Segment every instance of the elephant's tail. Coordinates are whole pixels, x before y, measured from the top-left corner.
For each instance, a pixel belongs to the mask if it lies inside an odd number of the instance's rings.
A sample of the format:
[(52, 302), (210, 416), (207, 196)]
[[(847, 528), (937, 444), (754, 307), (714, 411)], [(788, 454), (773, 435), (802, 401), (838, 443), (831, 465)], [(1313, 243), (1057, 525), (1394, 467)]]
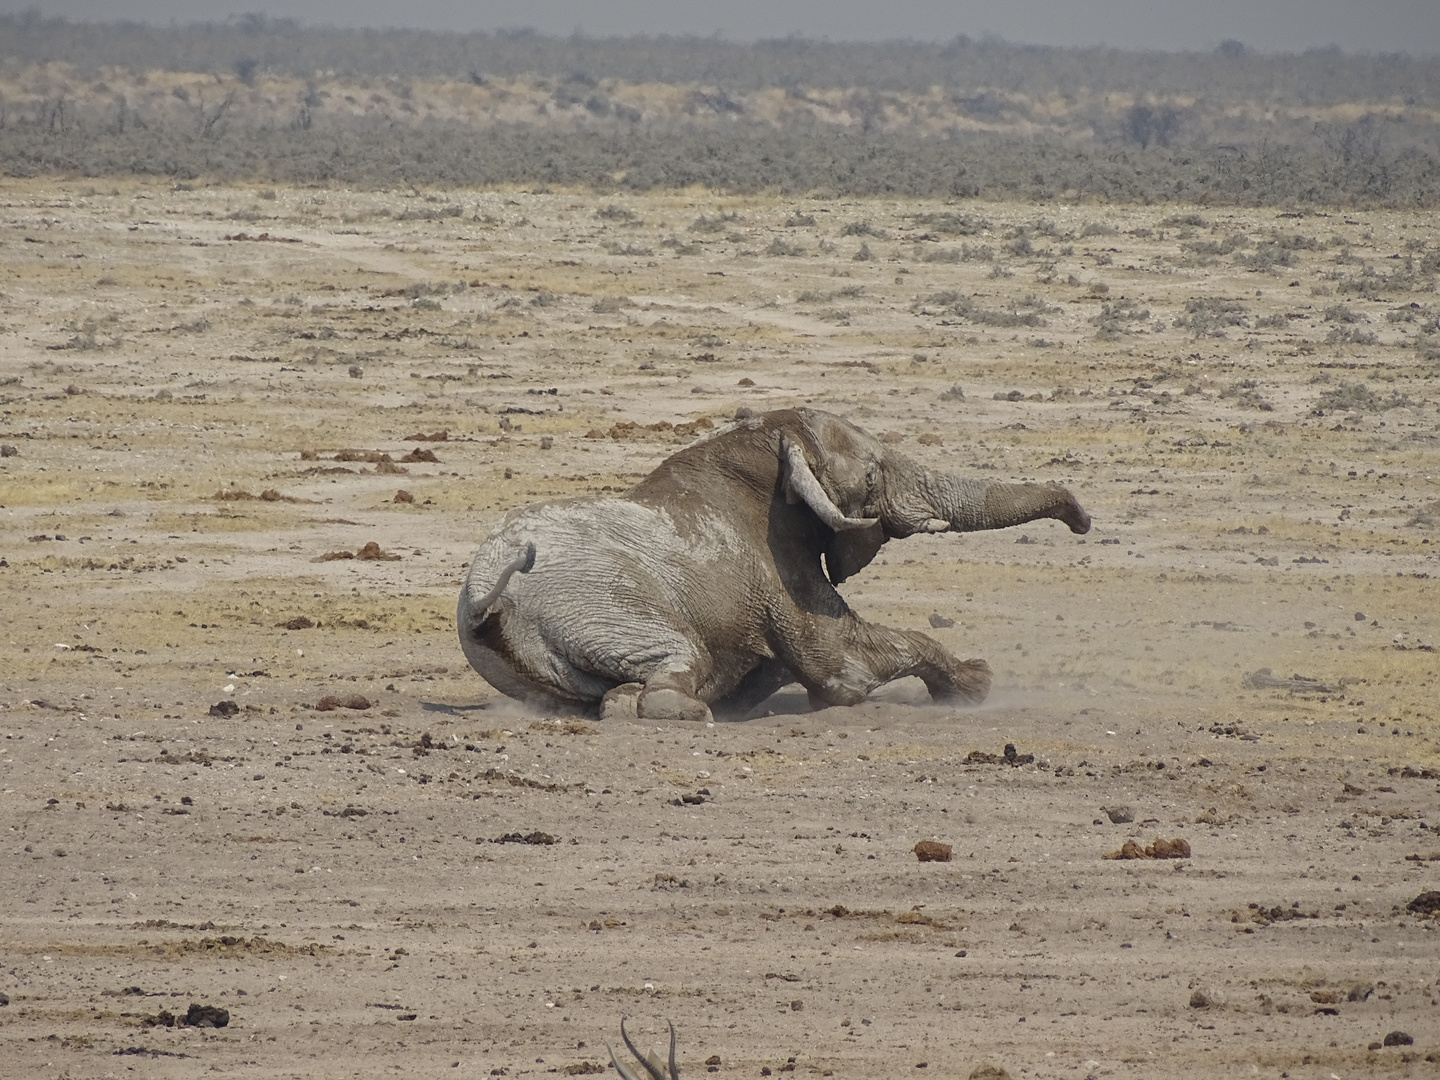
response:
[(501, 569), (495, 584), (484, 596), (473, 601), (469, 608), (469, 615), (472, 625), (477, 625), (484, 620), (489, 611), (502, 595), (512, 576), (516, 573), (528, 574), (534, 566), (536, 551), (534, 541), (526, 543), (524, 551), (513, 558)]

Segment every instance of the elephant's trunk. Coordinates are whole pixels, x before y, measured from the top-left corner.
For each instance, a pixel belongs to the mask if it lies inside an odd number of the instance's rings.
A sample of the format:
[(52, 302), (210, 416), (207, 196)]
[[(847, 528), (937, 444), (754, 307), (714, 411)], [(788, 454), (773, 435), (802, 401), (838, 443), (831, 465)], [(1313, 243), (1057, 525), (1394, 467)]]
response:
[[(921, 484), (925, 500), (929, 503), (935, 518), (943, 519), (953, 531), (977, 531), (1004, 528), (1043, 518), (1054, 518), (1066, 524), (1073, 533), (1082, 534), (1089, 531), (1091, 524), (1090, 516), (1067, 489), (1057, 484), (1003, 483), (973, 480), (925, 471)], [(929, 530), (924, 523), (915, 523), (914, 531)]]

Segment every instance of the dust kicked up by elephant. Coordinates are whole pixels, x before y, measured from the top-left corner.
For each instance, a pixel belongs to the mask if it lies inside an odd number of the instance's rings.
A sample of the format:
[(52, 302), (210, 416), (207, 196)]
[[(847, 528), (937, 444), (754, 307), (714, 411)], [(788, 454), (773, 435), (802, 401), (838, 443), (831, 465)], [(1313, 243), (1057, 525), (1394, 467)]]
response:
[(957, 659), (926, 634), (868, 623), (849, 608), (835, 587), (866, 566), (886, 542), (920, 533), (991, 530), (1051, 517), (1084, 534), (1091, 519), (1069, 491), (1056, 484), (982, 482), (928, 470), (836, 415), (808, 408), (748, 415), (671, 456), (626, 494), (533, 504), (510, 511), (476, 554), (459, 598), (457, 621), (461, 647), (473, 668), (504, 694), (547, 708), (600, 708), (601, 713), (692, 720), (742, 716), (782, 686), (798, 680), (816, 707), (858, 703), (882, 683), (918, 675), (935, 700), (975, 705), (986, 697), (992, 676), (984, 659)]

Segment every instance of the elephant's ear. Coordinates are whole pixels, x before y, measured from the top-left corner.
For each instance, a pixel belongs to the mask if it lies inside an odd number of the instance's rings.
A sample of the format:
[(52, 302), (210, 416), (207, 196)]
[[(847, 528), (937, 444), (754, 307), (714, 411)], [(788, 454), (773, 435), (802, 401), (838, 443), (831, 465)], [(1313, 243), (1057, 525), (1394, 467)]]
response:
[(832, 584), (838, 585), (857, 573), (871, 562), (887, 539), (881, 524), (877, 522), (865, 528), (835, 532), (825, 550), (825, 564), (828, 577)]
[[(815, 512), (822, 522), (838, 533), (879, 527), (879, 518), (849, 518), (831, 499), (810, 467), (800, 446), (787, 437), (782, 435), (780, 445), (784, 467), (786, 496), (790, 502), (803, 501)], [(860, 565), (864, 565), (875, 552), (871, 553)]]

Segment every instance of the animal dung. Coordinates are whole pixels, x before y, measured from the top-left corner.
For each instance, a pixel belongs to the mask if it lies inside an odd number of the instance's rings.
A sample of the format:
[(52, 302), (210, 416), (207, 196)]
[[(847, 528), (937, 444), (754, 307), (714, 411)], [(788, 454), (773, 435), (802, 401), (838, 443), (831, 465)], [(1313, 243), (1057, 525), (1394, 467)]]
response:
[(425, 442), (441, 442), (448, 441), (448, 430), (443, 429), (432, 433), (417, 433), (405, 437), (404, 441)]
[(321, 698), (314, 707), (316, 711), (333, 711), (341, 708), (359, 711), (367, 710), (372, 707), (372, 703), (365, 697), (359, 694), (342, 698), (332, 695), (327, 695)]
[(1187, 841), (1181, 838), (1169, 840), (1157, 839), (1143, 849), (1134, 840), (1127, 840), (1118, 851), (1102, 856), (1108, 860), (1159, 859), (1187, 859), (1191, 857), (1191, 848)]
[(356, 552), (343, 550), (329, 552), (311, 561), (320, 562), (355, 559), (361, 561), (397, 561), (401, 560), (401, 555), (385, 552), (377, 542), (369, 541)]
[(228, 1010), (213, 1006), (191, 1003), (186, 1013), (178, 1017), (166, 1010), (161, 1010), (156, 1014), (144, 1017), (140, 1022), (142, 1028), (167, 1027), (222, 1028), (228, 1026), (230, 1017)]
[(308, 618), (303, 616), (297, 616), (287, 621), (278, 622), (275, 624), (276, 628), (295, 630), (314, 628), (317, 624)]
[(537, 830), (529, 833), (510, 832), (496, 838), (492, 842), (497, 844), (514, 843), (530, 845), (552, 845), (559, 842), (558, 838), (542, 831)]
[(1413, 913), (1440, 917), (1440, 891), (1427, 891), (1419, 894), (1407, 904), (1407, 909)]
[(919, 862), (950, 862), (952, 855), (952, 846), (935, 841), (923, 840), (916, 844), (913, 850)]
[(412, 463), (439, 463), (440, 460), (432, 450), (424, 449), (417, 447), (399, 459), (401, 462)]
[(996, 755), (977, 750), (970, 751), (965, 760), (967, 764), (1003, 764), (1016, 767), (1034, 762), (1035, 758), (1033, 754), (1020, 754), (1013, 743), (1006, 743), (1002, 755)]
[(414, 503), (414, 495), (405, 489), (399, 489), (396, 493), (393, 499), (393, 503)]

